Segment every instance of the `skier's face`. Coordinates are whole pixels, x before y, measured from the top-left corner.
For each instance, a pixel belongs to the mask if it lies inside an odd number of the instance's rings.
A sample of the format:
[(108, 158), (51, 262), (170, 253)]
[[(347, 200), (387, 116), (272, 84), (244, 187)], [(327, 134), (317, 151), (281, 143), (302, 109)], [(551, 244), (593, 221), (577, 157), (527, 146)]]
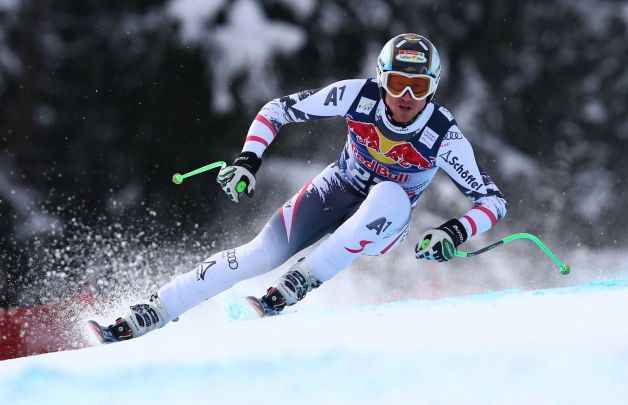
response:
[(401, 97), (393, 97), (386, 92), (385, 96), (385, 100), (394, 120), (399, 123), (405, 123), (410, 121), (426, 106), (426, 99), (418, 100), (414, 99), (410, 94), (408, 89)]

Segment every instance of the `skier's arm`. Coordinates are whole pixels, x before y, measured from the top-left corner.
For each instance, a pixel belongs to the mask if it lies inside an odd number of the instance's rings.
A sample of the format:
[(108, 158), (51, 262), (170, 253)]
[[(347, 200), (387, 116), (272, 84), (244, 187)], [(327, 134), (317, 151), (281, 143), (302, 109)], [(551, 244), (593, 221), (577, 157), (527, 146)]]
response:
[(473, 201), (473, 207), (459, 218), (454, 218), (433, 229), (428, 230), (421, 236), (415, 250), (417, 258), (430, 260), (447, 261), (453, 257), (455, 248), (472, 237), (488, 230), (507, 214), (507, 203), (499, 189), (485, 171), (480, 168), (476, 161), (472, 146), (460, 131), (454, 121), (440, 147), (437, 156), (437, 166), (445, 171), (461, 192)]
[(345, 115), (351, 106), (359, 92), (366, 82), (366, 79), (351, 79), (333, 83), (321, 89), (308, 90), (271, 100), (263, 106), (253, 121), (248, 131), (242, 152), (251, 152), (261, 158), (263, 153), (274, 140), (283, 126), (287, 124)]
[[(345, 115), (366, 82), (366, 79), (353, 79), (336, 82), (317, 90), (307, 90), (272, 100), (264, 105), (253, 121), (248, 131), (242, 151), (236, 158), (232, 164), (220, 170), (217, 179), (222, 188), (232, 201), (238, 202), (242, 193), (252, 196), (255, 189), (255, 175), (261, 164), (261, 158), (265, 150), (276, 137), (282, 127), (287, 124)], [(242, 180), (248, 185), (244, 191), (237, 190), (237, 186)]]
[(488, 230), (507, 214), (507, 203), (500, 190), (485, 171), (477, 164), (474, 152), (470, 143), (464, 136), (455, 123), (449, 130), (439, 149), (437, 160), (437, 166), (444, 170), (461, 192), (473, 202), (473, 207), (458, 219), (462, 224), (468, 236), (465, 240)]

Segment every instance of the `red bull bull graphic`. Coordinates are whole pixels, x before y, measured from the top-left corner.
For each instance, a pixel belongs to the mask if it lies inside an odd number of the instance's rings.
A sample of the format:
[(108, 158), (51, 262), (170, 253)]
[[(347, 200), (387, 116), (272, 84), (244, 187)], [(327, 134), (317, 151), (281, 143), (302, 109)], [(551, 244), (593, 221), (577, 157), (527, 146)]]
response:
[[(421, 169), (427, 169), (433, 166), (430, 161), (423, 156), (410, 142), (404, 141), (394, 141), (387, 138), (380, 132), (374, 124), (370, 123), (365, 123), (349, 119), (347, 120), (350, 132), (354, 135), (357, 143), (366, 147), (370, 155), (377, 161), (388, 165), (392, 165), (396, 164), (406, 169), (414, 167)], [(360, 152), (353, 148), (354, 153), (359, 160)]]
[(403, 142), (397, 144), (389, 149), (384, 155), (393, 160), (402, 167), (407, 168), (413, 166), (425, 169), (431, 167), (429, 162), (410, 142)]
[(380, 137), (375, 126), (370, 123), (365, 123), (349, 119), (348, 124), (350, 129), (355, 135), (358, 143), (376, 151), (380, 151)]

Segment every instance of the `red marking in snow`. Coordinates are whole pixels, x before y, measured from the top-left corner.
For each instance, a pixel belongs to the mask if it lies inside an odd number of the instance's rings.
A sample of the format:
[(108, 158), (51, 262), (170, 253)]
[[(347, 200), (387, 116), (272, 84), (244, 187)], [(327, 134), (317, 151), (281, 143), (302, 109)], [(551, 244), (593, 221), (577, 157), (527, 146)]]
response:
[(76, 331), (68, 326), (80, 321), (74, 311), (78, 308), (83, 308), (91, 310), (90, 306), (95, 303), (90, 291), (86, 290), (70, 298), (65, 302), (28, 307), (8, 308), (0, 308), (0, 360), (58, 351), (74, 349), (89, 345), (81, 337), (76, 335)]
[(346, 250), (351, 253), (359, 253), (363, 251), (367, 245), (373, 243), (372, 241), (362, 240), (358, 243), (360, 244), (360, 248), (358, 249), (352, 249), (345, 247)]

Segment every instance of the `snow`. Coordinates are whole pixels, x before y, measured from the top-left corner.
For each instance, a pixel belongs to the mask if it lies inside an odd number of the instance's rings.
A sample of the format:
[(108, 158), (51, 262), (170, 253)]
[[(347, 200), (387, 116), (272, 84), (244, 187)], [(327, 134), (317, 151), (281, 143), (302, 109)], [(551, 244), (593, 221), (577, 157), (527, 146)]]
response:
[(181, 22), (181, 35), (184, 42), (193, 42), (203, 39), (203, 30), (206, 23), (224, 6), (225, 0), (217, 0), (209, 2), (205, 0), (171, 0), (167, 7), (167, 12)]
[[(17, 56), (11, 50), (7, 44), (8, 42), (7, 33), (0, 29), (0, 68), (10, 74), (15, 74), (19, 72), (21, 68), (21, 62)], [(0, 80), (2, 80), (1, 84), (5, 80), (3, 76), (4, 75), (0, 75)]]
[(561, 0), (565, 3), (565, 7), (573, 8), (580, 16), (582, 18), (586, 19), (588, 26), (595, 32), (604, 33), (608, 28), (608, 20), (616, 16), (625, 16), (626, 5), (621, 2), (606, 0), (591, 1), (589, 0), (579, 0), (575, 1), (571, 0)]
[(593, 123), (597, 124), (601, 124), (607, 121), (608, 117), (608, 113), (603, 103), (598, 100), (593, 100), (584, 105), (584, 115), (586, 119)]
[(0, 11), (8, 11), (14, 9), (19, 5), (19, 1), (17, 0), (0, 0)]
[(601, 220), (605, 211), (610, 208), (613, 202), (613, 177), (611, 173), (601, 168), (589, 168), (576, 175), (576, 188), (581, 191), (580, 198), (574, 201), (576, 211), (593, 223), (593, 222)]
[(278, 0), (282, 5), (291, 9), (300, 20), (304, 20), (311, 16), (317, 4), (314, 0)]
[(8, 76), (18, 74), (22, 67), (20, 60), (15, 53), (9, 46), (9, 34), (12, 23), (15, 18), (13, 15), (19, 4), (18, 0), (0, 0), (0, 15), (5, 14), (7, 16), (3, 18), (0, 24), (0, 96), (4, 92)]
[(371, 26), (374, 29), (384, 29), (391, 24), (393, 13), (392, 7), (389, 2), (378, 0), (368, 0), (361, 2), (352, 10), (360, 23)]
[[(210, 7), (205, 7), (206, 2), (194, 0), (173, 0), (168, 5), (167, 12), (182, 23), (182, 40), (187, 43), (197, 43), (202, 48), (211, 70), (213, 94), (213, 109), (217, 112), (228, 112), (234, 107), (232, 80), (243, 73), (247, 74), (243, 88), (243, 98), (251, 108), (259, 108), (259, 102), (267, 101), (280, 94), (270, 64), (273, 56), (277, 54), (291, 54), (302, 47), (306, 39), (304, 30), (297, 26), (267, 18), (262, 8), (257, 2), (250, 0), (236, 0), (229, 9), (226, 15), (226, 22), (208, 30), (207, 26), (209, 21), (223, 6), (223, 1), (213, 2)], [(301, 13), (307, 13), (307, 3), (294, 4)]]
[(245, 100), (260, 98), (268, 100), (277, 96), (277, 85), (270, 79), (273, 75), (269, 74), (271, 58), (275, 53), (289, 54), (299, 49), (305, 42), (306, 37), (302, 29), (289, 24), (276, 22), (267, 19), (259, 5), (255, 2), (248, 0), (238, 0), (230, 11), (227, 18), (228, 23), (215, 29), (212, 36), (219, 50), (213, 57), (215, 62), (210, 64), (213, 70), (215, 91), (214, 107), (217, 111), (226, 112), (233, 108), (231, 80), (243, 71), (247, 71), (249, 76), (246, 82), (245, 95)]
[(19, 239), (23, 239), (28, 238), (34, 235), (62, 228), (62, 224), (59, 219), (40, 210), (39, 206), (40, 198), (39, 194), (29, 187), (18, 183), (14, 180), (14, 165), (12, 160), (8, 154), (0, 154), (0, 202), (5, 201), (9, 203), (13, 209), (18, 215), (18, 224), (15, 230), (15, 236)]
[(230, 319), (227, 306), (242, 305), (237, 293), (224, 294), (186, 313), (180, 321), (139, 339), (117, 344), (5, 361), (0, 364), (0, 399), (2, 403), (91, 404), (130, 403), (138, 404), (205, 403), (236, 404), (379, 404), (383, 403), (458, 404), (624, 404), (628, 394), (628, 324), (624, 320), (628, 297), (628, 281), (616, 280), (559, 289), (524, 292), (513, 290), (432, 301), (408, 300), (377, 305), (327, 306), (310, 305), (306, 299), (295, 311), (272, 319)]

